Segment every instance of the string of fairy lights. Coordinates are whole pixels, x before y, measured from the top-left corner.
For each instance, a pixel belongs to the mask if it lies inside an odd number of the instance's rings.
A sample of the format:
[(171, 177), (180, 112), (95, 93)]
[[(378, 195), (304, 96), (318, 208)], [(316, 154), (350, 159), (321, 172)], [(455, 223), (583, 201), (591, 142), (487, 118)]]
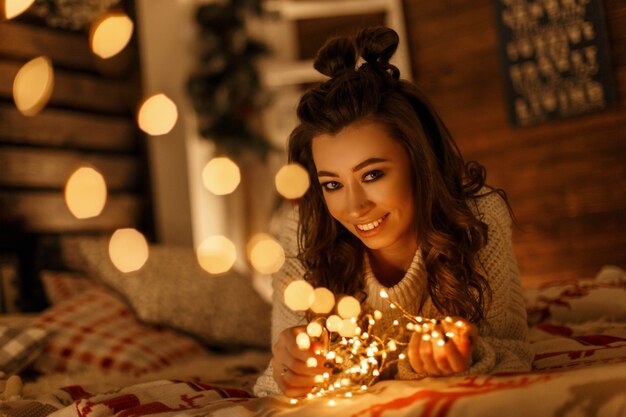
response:
[[(366, 391), (375, 383), (384, 372), (399, 361), (408, 359), (403, 351), (413, 333), (418, 333), (423, 340), (442, 346), (466, 331), (466, 324), (462, 321), (455, 321), (449, 316), (441, 320), (412, 315), (406, 308), (390, 299), (388, 293), (382, 289), (379, 296), (386, 301), (391, 309), (399, 312), (390, 327), (376, 326), (383, 318), (383, 313), (377, 309), (371, 312), (361, 310), (361, 305), (357, 299), (351, 296), (344, 296), (337, 303), (332, 292), (322, 287), (315, 288), (306, 281), (299, 280), (289, 284), (283, 294), (285, 304), (294, 311), (311, 313), (309, 322), (306, 327), (306, 331), (298, 334), (295, 340), (300, 350), (309, 350), (313, 342), (321, 342), (325, 347), (321, 350), (316, 350), (314, 354), (323, 356), (325, 372), (315, 376), (315, 387), (302, 399), (291, 398), (290, 402), (295, 405), (300, 401), (326, 397), (330, 406), (335, 405), (338, 399), (349, 398)], [(311, 356), (306, 363), (311, 368), (319, 366), (318, 360)]]
[[(33, 58), (20, 67), (13, 81), (13, 97), (15, 105), (19, 112), (28, 117), (36, 117), (46, 106), (53, 94), (55, 75), (53, 63), (49, 57), (42, 55)], [(84, 163), (69, 176), (64, 189), (65, 202), (70, 213), (77, 219), (87, 219), (100, 216), (107, 202), (107, 180), (92, 164)], [(102, 59), (110, 59), (124, 50), (131, 40), (134, 30), (133, 21), (121, 10), (108, 9), (94, 18), (90, 25), (89, 40), (91, 51)], [(149, 259), (149, 246), (143, 234), (134, 228), (122, 228), (114, 232), (109, 241), (109, 253), (112, 263), (121, 271), (127, 273), (139, 270)], [(162, 136), (170, 132), (178, 121), (178, 109), (176, 103), (163, 93), (157, 93), (145, 98), (138, 107), (136, 122), (139, 128), (150, 136)], [(233, 193), (241, 183), (241, 174), (238, 165), (228, 157), (215, 157), (206, 163), (202, 171), (202, 183), (208, 191), (218, 196), (223, 196)], [(237, 256), (235, 244), (225, 236), (215, 235), (206, 238), (196, 250), (198, 261), (201, 267), (211, 274), (220, 274), (228, 271), (235, 263)], [(279, 270), (284, 261), (284, 251), (280, 244), (267, 234), (253, 235), (247, 246), (247, 256), (253, 268), (262, 274), (270, 274)], [(305, 193), (309, 186), (308, 173), (300, 165), (287, 164), (278, 171), (275, 177), (276, 191), (286, 199), (297, 199)], [(32, 6), (35, 0), (0, 0), (0, 16), (7, 20), (13, 19), (25, 12)]]

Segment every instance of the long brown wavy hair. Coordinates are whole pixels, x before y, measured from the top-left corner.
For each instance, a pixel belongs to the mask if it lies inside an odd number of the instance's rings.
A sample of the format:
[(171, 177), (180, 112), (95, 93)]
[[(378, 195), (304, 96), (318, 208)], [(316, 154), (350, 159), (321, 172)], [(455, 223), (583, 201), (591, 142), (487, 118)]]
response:
[[(477, 218), (469, 207), (485, 186), (486, 171), (478, 162), (465, 162), (454, 140), (425, 96), (416, 85), (400, 78), (399, 70), (388, 62), (398, 46), (399, 38), (394, 30), (382, 27), (362, 29), (354, 38), (341, 37), (331, 39), (319, 50), (314, 67), (331, 79), (305, 92), (296, 110), (300, 123), (290, 135), (288, 150), (289, 161), (299, 163), (307, 169), (311, 179), (311, 186), (299, 203), (299, 257), (308, 271), (306, 279), (316, 286), (323, 286), (338, 294), (357, 294), (364, 290), (363, 271), (364, 244), (329, 214), (317, 175), (312, 153), (312, 139), (321, 134), (335, 134), (355, 122), (374, 122), (384, 127), (389, 135), (401, 143), (410, 157), (413, 179), (413, 196), (416, 209), (414, 216), (417, 232), (416, 238), (422, 252), (428, 279), (428, 292), (420, 301), (420, 310), (429, 296), (436, 308), (444, 314), (459, 316), (476, 323), (483, 319), (485, 305), (490, 296), (490, 288), (479, 264), (477, 253), (487, 243), (488, 227)], [(507, 201), (503, 191), (491, 189), (487, 194), (498, 192)], [(365, 62), (356, 67), (359, 56)]]

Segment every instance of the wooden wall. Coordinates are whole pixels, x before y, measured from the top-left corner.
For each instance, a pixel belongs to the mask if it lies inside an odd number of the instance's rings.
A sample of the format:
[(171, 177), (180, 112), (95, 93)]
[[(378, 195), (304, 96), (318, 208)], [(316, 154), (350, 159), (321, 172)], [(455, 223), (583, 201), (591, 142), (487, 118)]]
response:
[(519, 223), (514, 235), (516, 252), (525, 286), (535, 286), (545, 281), (593, 276), (604, 264), (615, 264), (626, 269), (626, 2), (618, 0), (604, 0), (613, 69), (618, 91), (619, 104), (601, 112), (524, 128), (512, 128), (507, 119), (493, 4), (491, 0), (445, 0), (441, 1), (405, 0), (404, 7), (415, 79), (429, 95), (467, 158), (481, 161), (487, 168), (489, 182), (507, 191)]
[[(150, 235), (152, 228), (149, 204), (149, 184), (143, 142), (133, 119), (140, 96), (139, 70), (136, 46), (132, 45), (118, 57), (106, 62), (96, 58), (89, 50), (87, 32), (49, 28), (34, 16), (25, 15), (12, 22), (0, 22), (0, 254), (13, 254), (21, 260), (19, 273), (24, 280), (22, 292), (27, 294), (36, 270), (35, 254), (40, 252), (42, 239), (69, 233), (77, 234), (108, 233), (120, 227), (136, 227)], [(40, 55), (48, 56), (54, 65), (55, 85), (49, 105), (35, 117), (22, 116), (15, 108), (12, 98), (13, 79), (21, 65)], [(91, 165), (102, 173), (108, 186), (108, 201), (101, 215), (92, 219), (80, 220), (74, 218), (65, 205), (63, 191), (67, 179), (80, 165)], [(34, 308), (38, 301), (31, 299), (23, 299), (24, 309)]]

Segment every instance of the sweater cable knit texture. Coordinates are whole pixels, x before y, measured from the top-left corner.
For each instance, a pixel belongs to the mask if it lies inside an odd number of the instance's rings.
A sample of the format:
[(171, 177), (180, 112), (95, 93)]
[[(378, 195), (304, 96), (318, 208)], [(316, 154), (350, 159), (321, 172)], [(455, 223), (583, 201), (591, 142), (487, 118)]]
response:
[[(488, 244), (477, 254), (492, 291), (492, 299), (485, 312), (485, 318), (478, 329), (479, 337), (473, 352), (472, 365), (463, 374), (479, 374), (529, 371), (531, 363), (532, 353), (527, 338), (526, 312), (523, 300), (518, 269), (512, 246), (511, 221), (506, 205), (497, 193), (475, 198), (474, 212), (488, 227)], [(388, 328), (398, 311), (390, 309), (388, 303), (378, 295), (383, 288), (391, 299), (403, 306), (413, 314), (431, 318), (442, 318), (446, 315), (439, 312), (428, 298), (421, 312), (417, 312), (422, 294), (426, 291), (426, 275), (421, 252), (418, 248), (409, 268), (401, 281), (389, 288), (382, 286), (375, 276), (366, 257), (364, 261), (364, 279), (367, 296), (363, 304), (363, 309), (372, 310), (377, 309), (383, 313), (381, 328)], [(304, 279), (305, 268), (297, 258), (297, 210), (293, 209), (285, 223), (279, 238), (286, 252), (286, 262), (282, 268), (273, 278), (272, 344), (276, 342), (279, 334), (286, 328), (307, 324), (304, 312), (292, 312), (283, 301), (284, 290), (292, 281)], [(258, 379), (254, 389), (255, 396), (263, 396), (282, 393), (272, 376), (271, 364)], [(418, 379), (428, 375), (415, 373), (407, 360), (400, 360), (393, 376), (397, 379)]]

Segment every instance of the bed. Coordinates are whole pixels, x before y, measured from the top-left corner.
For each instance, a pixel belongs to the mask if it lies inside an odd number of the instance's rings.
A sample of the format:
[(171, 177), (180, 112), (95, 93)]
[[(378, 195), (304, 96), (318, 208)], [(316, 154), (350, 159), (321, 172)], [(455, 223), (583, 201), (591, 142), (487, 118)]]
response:
[(76, 271), (43, 271), (41, 277), (51, 307), (38, 314), (4, 316), (0, 322), (0, 364), (5, 375), (1, 383), (0, 415), (37, 417), (154, 416), (164, 417), (239, 416), (351, 416), (356, 417), (401, 416), (594, 416), (626, 416), (626, 273), (616, 266), (607, 266), (588, 279), (552, 283), (525, 291), (531, 342), (536, 356), (531, 373), (434, 378), (417, 381), (382, 381), (349, 398), (329, 396), (296, 401), (282, 396), (257, 398), (252, 395), (252, 385), (269, 361), (269, 305), (246, 276), (232, 272), (221, 276), (208, 276), (195, 264), (193, 254), (182, 248), (151, 246), (149, 263), (137, 273), (121, 274), (107, 261), (105, 241), (94, 239), (66, 239), (63, 243), (64, 262)]

